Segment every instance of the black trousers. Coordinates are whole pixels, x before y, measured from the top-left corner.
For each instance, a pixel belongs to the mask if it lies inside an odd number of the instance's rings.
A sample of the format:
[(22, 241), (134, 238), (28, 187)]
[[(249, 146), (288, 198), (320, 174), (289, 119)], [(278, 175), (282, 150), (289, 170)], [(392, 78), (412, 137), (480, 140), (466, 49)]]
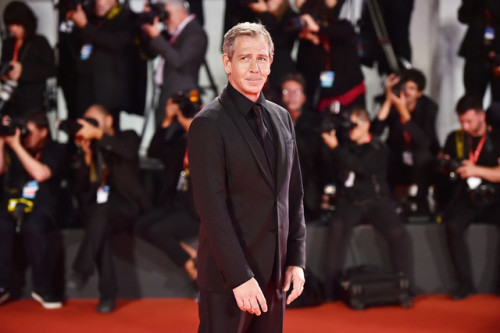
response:
[(364, 220), (372, 224), (382, 235), (388, 242), (391, 258), (394, 268), (398, 271), (404, 272), (411, 281), (413, 276), (411, 248), (408, 235), (396, 212), (392, 202), (387, 198), (377, 198), (358, 205), (350, 202), (345, 199), (340, 199), (332, 218), (328, 231), (326, 254), (325, 272), (326, 276), (325, 283), (325, 293), (328, 298), (334, 298), (334, 287), (339, 277), (342, 268), (350, 232), (353, 228)]
[(283, 331), (283, 326), (286, 296), (284, 292), (271, 283), (268, 287), (263, 289), (264, 296), (266, 300), (269, 311), (258, 316), (241, 311), (237, 305), (234, 295), (230, 294), (215, 293), (204, 290), (200, 291), (199, 308), (199, 314), (200, 324), (198, 329), (198, 333), (226, 333), (230, 332), (239, 333), (251, 332), (260, 333), (279, 333)]
[[(23, 221), (21, 231), (26, 255), (32, 271), (32, 281), (35, 292), (42, 293), (52, 292), (51, 288), (52, 274), (52, 269), (50, 265), (50, 259), (48, 234), (54, 227), (53, 220), (49, 212), (43, 209), (34, 209), (32, 212), (27, 214)], [(12, 215), (3, 209), (0, 213), (0, 288), (9, 289), (9, 279), (12, 268), (13, 248), (16, 230), (16, 222)]]
[(131, 228), (134, 220), (139, 212), (138, 206), (132, 203), (126, 201), (116, 196), (110, 195), (108, 202), (101, 204), (94, 203), (86, 207), (84, 211), (85, 234), (77, 253), (73, 266), (73, 270), (85, 276), (91, 276), (96, 267), (99, 275), (99, 281), (98, 286), (101, 297), (116, 297), (117, 293), (116, 275), (113, 263), (110, 245), (110, 237), (113, 232), (123, 231)]
[(479, 208), (473, 206), (465, 196), (460, 196), (447, 210), (444, 219), (448, 247), (454, 268), (457, 281), (460, 286), (473, 289), (473, 283), (470, 254), (466, 240), (466, 232), (469, 226), (474, 222), (490, 222), (495, 223), (500, 226), (498, 219), (500, 215), (500, 202), (498, 201), (486, 207)]
[(154, 245), (164, 252), (168, 257), (172, 259), (177, 266), (182, 267), (190, 258), (189, 254), (180, 246), (180, 241), (186, 238), (195, 236), (199, 233), (200, 221), (193, 217), (184, 207), (180, 206), (171, 206), (170, 209), (156, 209), (145, 214), (138, 219), (134, 227), (135, 233)]
[(475, 95), (483, 97), (489, 84), (491, 85), (492, 101), (500, 102), (500, 78), (493, 75), (492, 67), (487, 64), (486, 59), (480, 58), (465, 58), (464, 73), (464, 84), (467, 95)]

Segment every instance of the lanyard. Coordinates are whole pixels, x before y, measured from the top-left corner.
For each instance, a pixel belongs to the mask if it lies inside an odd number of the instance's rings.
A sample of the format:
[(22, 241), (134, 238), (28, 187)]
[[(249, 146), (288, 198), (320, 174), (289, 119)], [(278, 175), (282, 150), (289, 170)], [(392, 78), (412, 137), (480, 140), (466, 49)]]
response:
[(485, 136), (484, 134), (473, 153), (472, 148), (472, 138), (473, 137), (469, 136), (469, 160), (472, 161), (473, 164), (476, 164), (480, 154), (484, 146), (486, 139), (486, 133)]
[(14, 48), (12, 60), (17, 62), (18, 61), (18, 57), (20, 48), (20, 44), (16, 38), (16, 40), (14, 46)]
[(487, 27), (491, 27), (492, 25), (492, 17), (491, 12), (487, 9), (485, 9), (485, 13), (486, 19)]

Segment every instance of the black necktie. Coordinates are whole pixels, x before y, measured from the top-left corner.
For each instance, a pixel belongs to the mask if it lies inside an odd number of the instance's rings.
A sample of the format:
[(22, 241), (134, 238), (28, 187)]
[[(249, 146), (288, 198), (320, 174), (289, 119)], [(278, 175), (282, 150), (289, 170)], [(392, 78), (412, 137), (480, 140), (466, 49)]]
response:
[(274, 144), (271, 136), (264, 122), (261, 106), (258, 104), (254, 104), (253, 110), (256, 116), (257, 127), (259, 132), (267, 160), (269, 166), (273, 175), (275, 174), (276, 162), (276, 152)]

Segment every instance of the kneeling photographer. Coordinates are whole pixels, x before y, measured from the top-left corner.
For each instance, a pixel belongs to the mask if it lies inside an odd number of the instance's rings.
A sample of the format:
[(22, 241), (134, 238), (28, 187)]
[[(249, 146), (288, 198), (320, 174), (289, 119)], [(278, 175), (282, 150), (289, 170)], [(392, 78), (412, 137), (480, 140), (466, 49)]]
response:
[(325, 291), (327, 299), (335, 299), (335, 285), (339, 277), (343, 264), (349, 233), (355, 226), (366, 220), (374, 226), (388, 242), (393, 266), (397, 272), (403, 272), (410, 281), (412, 277), (412, 263), (408, 236), (395, 210), (395, 206), (391, 200), (389, 187), (387, 181), (387, 169), (389, 152), (386, 146), (379, 140), (370, 135), (370, 119), (367, 111), (363, 108), (353, 108), (350, 113), (351, 128), (349, 132), (349, 142), (339, 142), (335, 130), (324, 132), (322, 136), (324, 141), (331, 151), (332, 161), (338, 173), (339, 184), (337, 204), (329, 228), (327, 241), (325, 270), (326, 272)]
[(52, 292), (52, 277), (50, 263), (48, 232), (54, 228), (59, 189), (59, 179), (65, 165), (64, 155), (65, 151), (62, 145), (51, 140), (48, 122), (44, 112), (37, 110), (27, 112), (23, 119), (14, 121), (5, 116), (0, 127), (0, 173), (3, 178), (2, 208), (0, 210), (0, 303), (6, 301), (10, 295), (9, 277), (13, 268), (13, 246), (16, 233), (20, 233), (23, 238), (27, 258), (32, 270), (33, 286), (32, 297), (48, 309), (58, 308), (62, 306), (61, 299)]
[(450, 294), (453, 299), (463, 299), (474, 293), (474, 289), (468, 248), (466, 242), (466, 231), (473, 222), (482, 221), (490, 221), (497, 224), (500, 211), (500, 142), (497, 132), (488, 130), (485, 111), (482, 106), (482, 98), (475, 96), (464, 96), (457, 103), (456, 111), (461, 125), (461, 129), (454, 131), (448, 135), (444, 148), (444, 159), (450, 170), (455, 176), (456, 180), (452, 182), (448, 196), (452, 197), (443, 215), (443, 220), (445, 224), (449, 247), (456, 276), (457, 284)]

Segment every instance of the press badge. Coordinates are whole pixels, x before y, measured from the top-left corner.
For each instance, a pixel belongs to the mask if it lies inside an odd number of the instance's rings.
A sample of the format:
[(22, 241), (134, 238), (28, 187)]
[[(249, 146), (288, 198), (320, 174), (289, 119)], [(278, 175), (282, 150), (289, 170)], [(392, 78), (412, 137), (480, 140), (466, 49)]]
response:
[(36, 193), (38, 191), (39, 187), (39, 185), (37, 181), (33, 180), (28, 182), (27, 182), (23, 189), (23, 196), (24, 198), (32, 200), (35, 199)]
[(402, 155), (403, 163), (404, 164), (410, 166), (414, 165), (413, 164), (413, 155), (411, 151), (403, 151)]
[(322, 71), (320, 75), (320, 79), (321, 87), (324, 88), (330, 88), (332, 87), (334, 82), (335, 74), (333, 71)]
[(81, 60), (88, 60), (91, 54), (93, 46), (90, 44), (84, 44), (81, 49), (80, 56)]
[(353, 186), (354, 185), (355, 177), (355, 173), (352, 171), (350, 171), (346, 180), (344, 183), (344, 186), (347, 188), (349, 188)]
[(97, 193), (96, 200), (98, 204), (102, 204), (107, 202), (108, 200), (110, 189), (108, 185), (105, 185), (98, 188)]
[(486, 27), (484, 35), (484, 39), (487, 41), (493, 41), (495, 38), (495, 30), (491, 27)]

